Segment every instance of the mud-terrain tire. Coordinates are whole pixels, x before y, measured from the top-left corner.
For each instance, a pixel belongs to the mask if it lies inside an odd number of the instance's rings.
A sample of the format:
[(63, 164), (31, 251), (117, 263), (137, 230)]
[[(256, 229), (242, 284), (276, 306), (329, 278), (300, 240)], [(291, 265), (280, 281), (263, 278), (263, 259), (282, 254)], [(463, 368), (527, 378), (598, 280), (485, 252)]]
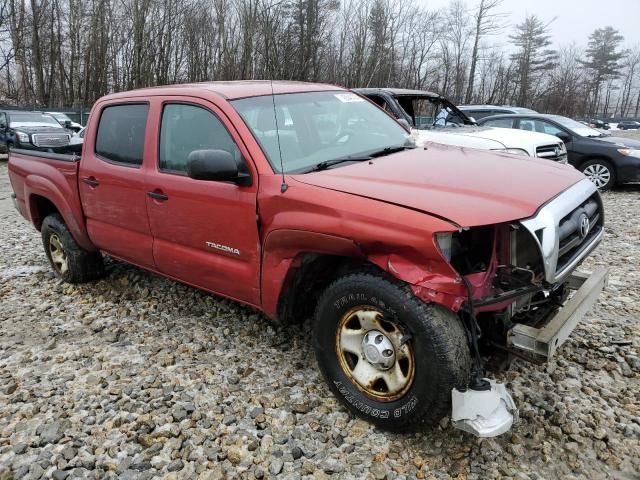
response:
[(41, 229), (42, 240), (45, 252), (55, 274), (64, 281), (68, 283), (83, 283), (97, 279), (104, 275), (104, 266), (102, 257), (100, 253), (87, 251), (80, 247), (73, 238), (62, 218), (59, 214), (51, 214), (44, 219)]
[(616, 179), (616, 174), (615, 169), (611, 163), (603, 159), (592, 159), (582, 164), (579, 169), (583, 174), (593, 182), (600, 191), (605, 191), (611, 189), (615, 183)]
[(378, 274), (358, 273), (341, 277), (328, 286), (320, 298), (316, 309), (313, 336), (315, 352), (320, 369), (333, 392), (352, 412), (386, 430), (395, 431), (419, 430), (438, 421), (450, 411), (452, 388), (467, 385), (470, 377), (471, 357), (464, 328), (457, 315), (439, 306), (426, 304), (416, 298), (408, 288), (395, 280)]

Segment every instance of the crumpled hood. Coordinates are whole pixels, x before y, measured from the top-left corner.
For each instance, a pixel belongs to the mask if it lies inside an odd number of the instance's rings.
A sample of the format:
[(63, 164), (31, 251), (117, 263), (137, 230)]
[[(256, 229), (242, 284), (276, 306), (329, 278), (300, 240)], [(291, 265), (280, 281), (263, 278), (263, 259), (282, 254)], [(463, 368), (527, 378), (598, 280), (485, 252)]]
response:
[(418, 135), (421, 140), (436, 142), (452, 145), (475, 148), (490, 149), (513, 148), (523, 148), (524, 144), (532, 147), (544, 144), (557, 144), (561, 142), (557, 137), (543, 133), (514, 129), (491, 127), (453, 127), (427, 130), (419, 130)]
[(443, 218), (464, 227), (501, 223), (533, 216), (542, 205), (585, 177), (572, 167), (534, 158), (429, 143), (427, 149), (418, 148), (368, 161), (343, 166), (324, 171), (294, 176), (296, 180), (307, 184), (369, 198), (418, 210)]

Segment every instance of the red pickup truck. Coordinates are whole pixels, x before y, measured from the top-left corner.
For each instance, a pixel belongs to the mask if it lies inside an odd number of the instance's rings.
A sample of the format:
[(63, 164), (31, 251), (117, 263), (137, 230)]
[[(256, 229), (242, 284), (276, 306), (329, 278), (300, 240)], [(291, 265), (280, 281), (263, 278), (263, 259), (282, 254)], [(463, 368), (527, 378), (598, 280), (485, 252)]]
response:
[(103, 275), (102, 254), (255, 307), (277, 322), (298, 322), (313, 316), (312, 339), (319, 365), (333, 392), (355, 413), (387, 429), (402, 430), (437, 421), (451, 409), (453, 396), (455, 425), (481, 435), (504, 431), (504, 425), (486, 430), (486, 405), (469, 413), (467, 406), (485, 402), (478, 397), (456, 411), (455, 393), (494, 391), (495, 384), (483, 379), (482, 346), (534, 361), (548, 360), (596, 299), (606, 280), (606, 269), (584, 275), (574, 270), (602, 239), (604, 214), (601, 198), (592, 183), (571, 167), (536, 159), (433, 144), (416, 149), (404, 127), (368, 100), (336, 86), (290, 82), (247, 81), (181, 85), (119, 93), (100, 98), (92, 110), (81, 157), (17, 150), (10, 152), (9, 173), (17, 208), (41, 233), (45, 250), (55, 272), (64, 282), (85, 282)]

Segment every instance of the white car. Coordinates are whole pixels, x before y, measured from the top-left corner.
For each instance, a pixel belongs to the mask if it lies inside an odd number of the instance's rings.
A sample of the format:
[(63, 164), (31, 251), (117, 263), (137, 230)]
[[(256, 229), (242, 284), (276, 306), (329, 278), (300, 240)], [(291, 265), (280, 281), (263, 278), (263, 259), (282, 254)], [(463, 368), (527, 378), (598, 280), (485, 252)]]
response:
[(86, 127), (82, 127), (81, 129), (72, 136), (69, 142), (69, 145), (81, 145), (83, 144), (85, 135)]
[(432, 142), (463, 147), (498, 151), (502, 152), (550, 159), (563, 163), (567, 163), (567, 152), (563, 141), (552, 135), (535, 132), (512, 130), (517, 135), (505, 134), (499, 128), (487, 127), (464, 127), (462, 128), (447, 128), (428, 130), (416, 130), (417, 145), (421, 145), (425, 142)]
[(564, 142), (555, 136), (536, 132), (518, 131), (515, 135), (513, 130), (490, 127), (478, 127), (474, 119), (469, 117), (444, 97), (431, 92), (390, 88), (363, 88), (353, 90), (358, 94), (363, 95), (394, 116), (400, 121), (405, 122), (415, 129), (415, 135), (418, 144), (430, 141), (447, 145), (497, 151), (543, 158), (567, 164), (567, 154)]
[(84, 127), (78, 123), (71, 120), (65, 113), (61, 112), (44, 112), (52, 116), (64, 127), (66, 127), (66, 122), (69, 122), (67, 127), (74, 131), (78, 132)]

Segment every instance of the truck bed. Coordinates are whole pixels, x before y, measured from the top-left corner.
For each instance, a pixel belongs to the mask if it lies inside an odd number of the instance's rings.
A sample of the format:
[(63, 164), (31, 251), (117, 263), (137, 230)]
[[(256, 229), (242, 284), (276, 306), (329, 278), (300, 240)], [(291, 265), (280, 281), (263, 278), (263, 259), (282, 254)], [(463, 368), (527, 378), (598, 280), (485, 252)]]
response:
[(52, 205), (63, 217), (77, 241), (88, 248), (92, 248), (84, 230), (84, 216), (79, 195), (78, 182), (79, 156), (72, 154), (61, 154), (19, 149), (12, 149), (9, 153), (9, 177), (15, 196), (14, 200), (17, 208), (22, 215), (39, 229), (43, 218), (43, 212), (47, 213), (47, 206)]

